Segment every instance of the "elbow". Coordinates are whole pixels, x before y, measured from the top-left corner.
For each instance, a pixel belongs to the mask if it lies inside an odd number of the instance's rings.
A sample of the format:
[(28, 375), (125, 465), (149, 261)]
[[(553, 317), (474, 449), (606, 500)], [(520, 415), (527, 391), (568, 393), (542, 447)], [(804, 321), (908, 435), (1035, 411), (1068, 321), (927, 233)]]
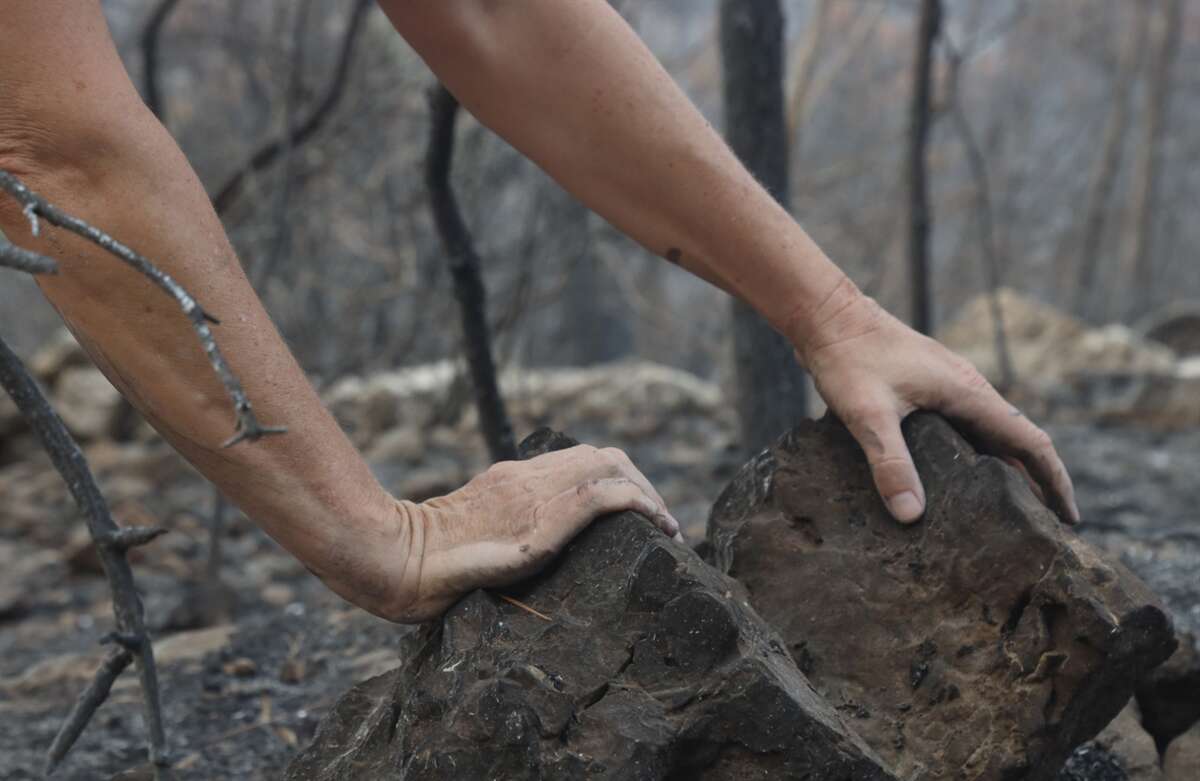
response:
[[(43, 100), (20, 101), (15, 105), (0, 105), (0, 170), (7, 171), (52, 202), (61, 202), (71, 195), (97, 193), (115, 173), (127, 174), (136, 169), (149, 134), (165, 132), (134, 93), (129, 98), (108, 103), (85, 97), (66, 105), (63, 101)], [(9, 197), (0, 194), (0, 227), (17, 229), (24, 220), (19, 205)]]

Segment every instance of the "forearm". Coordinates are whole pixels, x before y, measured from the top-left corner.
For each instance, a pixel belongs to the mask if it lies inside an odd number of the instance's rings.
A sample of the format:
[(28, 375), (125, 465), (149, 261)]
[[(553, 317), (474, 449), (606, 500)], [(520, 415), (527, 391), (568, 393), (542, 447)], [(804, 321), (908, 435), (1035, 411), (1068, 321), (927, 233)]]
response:
[(339, 591), (360, 593), (372, 585), (347, 581), (367, 570), (344, 558), (400, 533), (394, 504), (326, 411), (277, 333), (249, 285), (199, 182), (173, 141), (133, 96), (118, 96), (99, 111), (113, 111), (73, 133), (68, 123), (88, 114), (86, 109), (58, 119), (51, 109), (45, 123), (62, 142), (28, 148), (1, 161), (59, 207), (94, 224), (147, 256), (190, 291), (223, 324), (214, 327), (217, 341), (264, 424), (287, 426), (289, 433), (223, 449), (220, 444), (234, 433), (231, 402), (212, 370), (191, 327), (173, 300), (102, 250), (64, 232), (44, 229), (40, 238), (32, 238), (27, 220), (10, 201), (0, 208), (0, 226), (13, 241), (58, 259), (61, 273), (41, 279), (42, 289), (107, 376), (181, 453), (270, 534)]
[(472, 0), (438, 3), (395, 0), (383, 4), (396, 26), (460, 100), (478, 118), (530, 157), (578, 198), (651, 251), (673, 261), (750, 303), (781, 331), (807, 331), (830, 295), (854, 289), (793, 219), (757, 184), (623, 20), (602, 0), (525, 0), (519, 3), (488, 3)]

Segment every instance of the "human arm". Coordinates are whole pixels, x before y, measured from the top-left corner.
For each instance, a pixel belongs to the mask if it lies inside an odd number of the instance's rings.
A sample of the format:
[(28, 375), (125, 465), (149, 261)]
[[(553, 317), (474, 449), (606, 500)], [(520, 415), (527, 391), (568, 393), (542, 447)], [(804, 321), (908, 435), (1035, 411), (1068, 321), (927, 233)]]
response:
[(618, 14), (604, 1), (384, 0), (380, 3), (400, 32), (469, 111), (536, 162), (578, 198), (644, 246), (748, 302), (792, 342), (826, 401), (853, 432), (871, 463), (877, 487), (898, 520), (915, 521), (922, 514), (926, 498), (899, 428), (901, 419), (917, 407), (944, 412), (995, 452), (1020, 460), (1064, 520), (1078, 520), (1070, 480), (1047, 435), (1008, 405), (968, 362), (896, 321), (856, 288), (783, 209), (754, 180)]
[(382, 487), (323, 406), (255, 296), (198, 179), (172, 139), (141, 102), (115, 52), (98, 2), (55, 4), (24, 2), (7, 6), (0, 30), (0, 165), (67, 212), (89, 221), (156, 262), (223, 323), (214, 329), (221, 348), (264, 424), (286, 426), (289, 433), (227, 448), (221, 445), (233, 432), (233, 411), (189, 324), (172, 300), (98, 247), (45, 225), (35, 238), (19, 204), (0, 193), (0, 227), (14, 243), (57, 259), (61, 273), (39, 279), (44, 291), (101, 369), (171, 444), (265, 530), (346, 599), (387, 618), (410, 621), (434, 616), (470, 588), (498, 585), (533, 571), (598, 514), (636, 508), (672, 535), (679, 530), (655, 491), (621, 453), (584, 447), (493, 468), (450, 495), (419, 504), (392, 497)]

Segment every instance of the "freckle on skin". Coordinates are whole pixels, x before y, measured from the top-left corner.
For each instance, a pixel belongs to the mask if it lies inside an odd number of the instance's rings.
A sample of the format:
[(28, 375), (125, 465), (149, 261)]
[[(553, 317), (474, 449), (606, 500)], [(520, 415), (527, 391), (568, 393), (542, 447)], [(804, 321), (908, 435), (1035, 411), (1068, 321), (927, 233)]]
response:
[(671, 247), (667, 251), (664, 256), (666, 260), (676, 265), (681, 264), (682, 258), (682, 253), (680, 249), (675, 247)]

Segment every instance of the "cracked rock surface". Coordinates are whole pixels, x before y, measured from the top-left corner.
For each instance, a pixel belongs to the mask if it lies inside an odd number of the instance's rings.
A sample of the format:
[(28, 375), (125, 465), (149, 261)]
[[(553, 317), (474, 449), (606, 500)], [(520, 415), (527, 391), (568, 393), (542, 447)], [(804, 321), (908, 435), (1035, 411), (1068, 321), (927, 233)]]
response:
[(841, 424), (831, 418), (802, 425), (744, 467), (717, 502), (708, 529), (709, 556), (747, 587), (752, 605), (782, 633), (802, 672), (901, 779), (1051, 779), (1074, 747), (1097, 734), (1128, 702), (1138, 676), (1167, 658), (1176, 646), (1170, 621), (1152, 593), (1120, 564), (1105, 558), (1045, 510), (1015, 471), (999, 460), (977, 454), (942, 418), (920, 413), (906, 421), (905, 432), (928, 495), (926, 518), (910, 527), (894, 523), (877, 497), (862, 452)]
[[(508, 593), (548, 617), (549, 621), (482, 590), (469, 595), (438, 621), (431, 622), (405, 640), (401, 668), (358, 685), (342, 698), (320, 727), (314, 743), (289, 768), (290, 780), (363, 778), (449, 779), (482, 778), (742, 779), (805, 778), (815, 781), (894, 779), (836, 710), (820, 697), (793, 663), (778, 634), (747, 606), (740, 587), (633, 513), (620, 513), (599, 520), (572, 542), (550, 570)], [(563, 436), (537, 433), (522, 446), (526, 457), (573, 444)]]

